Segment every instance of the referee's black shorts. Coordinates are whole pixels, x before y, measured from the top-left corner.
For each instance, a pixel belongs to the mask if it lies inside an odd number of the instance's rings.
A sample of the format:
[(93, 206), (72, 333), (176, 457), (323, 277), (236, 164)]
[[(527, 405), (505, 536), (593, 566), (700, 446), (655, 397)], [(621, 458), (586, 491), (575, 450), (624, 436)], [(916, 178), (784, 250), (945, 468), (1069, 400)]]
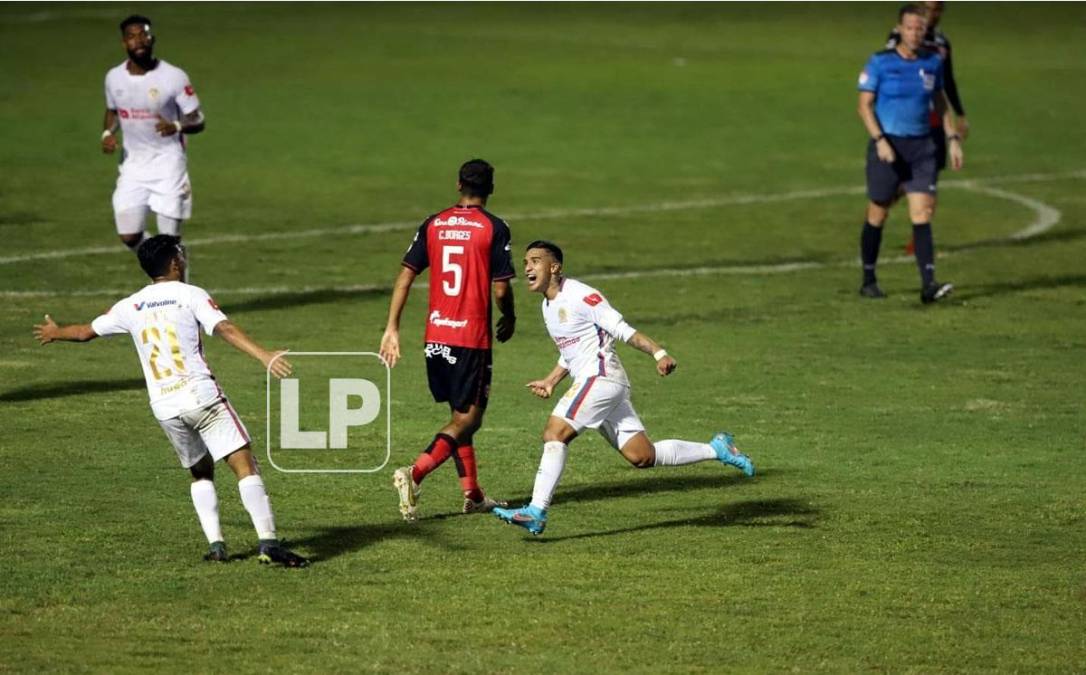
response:
[(464, 413), (474, 404), (482, 409), (487, 407), (492, 376), (492, 353), (490, 349), (477, 349), (433, 343), (427, 343), (425, 350), (429, 388), (436, 402), (448, 402), (454, 410)]
[(889, 163), (880, 160), (877, 153), (875, 140), (869, 141), (866, 167), (867, 193), (871, 201), (882, 204), (892, 202), (901, 187), (907, 193), (922, 193), (935, 194), (938, 174), (936, 158), (936, 146), (931, 135), (916, 137), (886, 136), (895, 153), (895, 162)]

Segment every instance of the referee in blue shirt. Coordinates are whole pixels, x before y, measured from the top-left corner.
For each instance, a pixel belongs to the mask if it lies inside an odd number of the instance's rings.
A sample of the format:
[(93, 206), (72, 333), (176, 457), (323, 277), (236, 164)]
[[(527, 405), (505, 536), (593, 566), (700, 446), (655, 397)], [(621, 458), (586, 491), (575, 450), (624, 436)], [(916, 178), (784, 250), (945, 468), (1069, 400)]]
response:
[(858, 112), (871, 139), (868, 147), (866, 173), (869, 202), (861, 239), (863, 278), (860, 295), (871, 298), (886, 297), (878, 285), (875, 273), (883, 225), (900, 189), (906, 193), (913, 230), (916, 259), (921, 278), (921, 300), (925, 303), (935, 302), (948, 295), (954, 286), (935, 280), (933, 239), (931, 225), (936, 203), (937, 161), (929, 123), (930, 109), (944, 117), (951, 169), (960, 170), (963, 159), (961, 139), (950, 115), (943, 86), (943, 61), (940, 55), (921, 49), (927, 25), (922, 7), (910, 4), (899, 10), (898, 30), (901, 37), (897, 47), (873, 54), (860, 74)]

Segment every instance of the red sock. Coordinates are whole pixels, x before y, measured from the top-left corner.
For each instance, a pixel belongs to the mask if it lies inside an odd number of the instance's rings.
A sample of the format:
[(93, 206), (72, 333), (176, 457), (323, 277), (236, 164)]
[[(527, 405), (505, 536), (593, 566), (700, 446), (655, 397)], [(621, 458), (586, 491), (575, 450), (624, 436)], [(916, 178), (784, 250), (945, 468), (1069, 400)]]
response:
[(456, 465), (462, 490), (466, 497), (474, 501), (479, 501), (483, 499), (483, 493), (478, 484), (477, 468), (473, 445), (464, 445), (456, 448)]
[(429, 447), (419, 455), (412, 466), (412, 479), (416, 484), (421, 483), (424, 477), (433, 471), (446, 461), (456, 449), (457, 445), (455, 439), (445, 434), (438, 433)]

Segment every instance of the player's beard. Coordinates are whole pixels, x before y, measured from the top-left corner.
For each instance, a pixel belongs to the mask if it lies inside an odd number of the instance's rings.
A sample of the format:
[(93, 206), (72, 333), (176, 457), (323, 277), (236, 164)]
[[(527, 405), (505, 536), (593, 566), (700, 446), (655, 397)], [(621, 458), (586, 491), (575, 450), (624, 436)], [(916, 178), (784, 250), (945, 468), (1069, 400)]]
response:
[(136, 51), (127, 50), (128, 58), (139, 67), (145, 70), (150, 70), (154, 68), (156, 61), (153, 54), (153, 47), (148, 47), (142, 55), (138, 55)]

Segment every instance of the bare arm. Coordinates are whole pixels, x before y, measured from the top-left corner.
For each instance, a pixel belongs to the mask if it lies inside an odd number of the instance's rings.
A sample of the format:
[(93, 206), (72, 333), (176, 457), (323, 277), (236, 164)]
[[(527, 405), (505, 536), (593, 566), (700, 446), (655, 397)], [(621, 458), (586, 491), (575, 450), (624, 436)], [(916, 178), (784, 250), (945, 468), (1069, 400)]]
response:
[(497, 324), (496, 339), (502, 343), (507, 341), (513, 336), (516, 321), (513, 291), (509, 280), (493, 281), (493, 293), (495, 301), (502, 315)]
[(541, 398), (549, 398), (552, 394), (554, 389), (568, 374), (569, 370), (560, 365), (556, 365), (552, 371), (543, 379), (530, 382), (525, 385), (532, 393)]
[(253, 340), (239, 327), (227, 320), (215, 324), (214, 333), (236, 349), (258, 360), (268, 369), (278, 378), (284, 378), (292, 372), (292, 365), (281, 356), (287, 351), (270, 351), (265, 349)]
[(116, 110), (106, 108), (103, 123), (103, 130), (101, 144), (102, 151), (106, 154), (112, 154), (116, 149), (117, 145), (116, 132), (118, 128), (117, 114)]
[(403, 266), (394, 284), (385, 331), (381, 341), (379, 351), (380, 355), (390, 367), (394, 366), (400, 357), (399, 336), (399, 329), (402, 313), (409, 295), (410, 289), (417, 273), (409, 267)]
[(947, 138), (947, 146), (951, 168), (956, 171), (962, 168), (964, 161), (964, 157), (962, 145), (962, 138), (958, 128), (957, 120), (951, 110), (945, 90), (941, 90), (934, 98), (935, 111), (943, 120)]
[(875, 113), (875, 103), (876, 95), (872, 92), (860, 91), (857, 111), (870, 138), (876, 139), (876, 151), (880, 160), (886, 162), (893, 162), (895, 158), (894, 150), (884, 135)]
[(34, 326), (33, 334), (42, 346), (56, 341), (86, 342), (99, 337), (94, 331), (90, 324), (75, 324), (60, 326), (54, 321), (50, 315), (46, 314), (43, 323)]
[(162, 136), (171, 136), (178, 133), (183, 133), (189, 135), (200, 133), (205, 129), (205, 119), (201, 110), (198, 108), (192, 112), (181, 116), (180, 120), (176, 122), (168, 120), (160, 115), (156, 124), (156, 131)]
[(656, 341), (640, 332), (635, 332), (634, 335), (626, 342), (631, 346), (647, 354), (651, 355), (655, 358), (657, 353), (663, 351), (664, 353), (657, 361), (657, 371), (662, 376), (668, 375), (676, 369), (677, 363), (674, 358), (668, 355)]

